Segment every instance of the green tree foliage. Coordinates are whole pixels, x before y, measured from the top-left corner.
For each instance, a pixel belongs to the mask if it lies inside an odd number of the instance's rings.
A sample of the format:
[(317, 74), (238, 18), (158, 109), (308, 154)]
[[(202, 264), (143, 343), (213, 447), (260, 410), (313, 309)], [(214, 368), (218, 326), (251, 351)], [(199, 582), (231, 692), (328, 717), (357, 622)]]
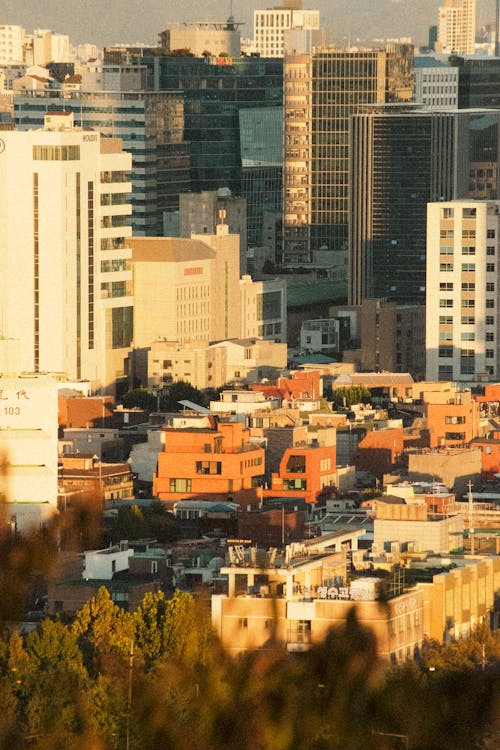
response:
[(354, 404), (365, 403), (370, 403), (371, 399), (371, 392), (364, 386), (342, 386), (332, 391), (331, 399), (337, 408), (342, 407), (348, 407)]
[(136, 506), (119, 508), (117, 515), (107, 522), (107, 532), (111, 541), (115, 543), (123, 540), (154, 539), (161, 543), (173, 541), (178, 538), (178, 526), (172, 513), (165, 509), (165, 504), (160, 501), (156, 501), (149, 506), (140, 509)]
[(186, 381), (180, 380), (172, 384), (168, 390), (168, 395), (161, 398), (161, 407), (162, 411), (175, 412), (181, 411), (183, 408), (178, 402), (182, 400), (188, 400), (201, 405), (206, 405), (206, 400), (204, 394), (199, 390)]
[(122, 399), (123, 406), (126, 408), (137, 408), (144, 409), (148, 411), (155, 411), (157, 403), (156, 396), (152, 393), (143, 388), (137, 388), (125, 393)]
[(183, 592), (168, 600), (162, 593), (149, 593), (134, 614), (118, 609), (104, 588), (78, 613), (72, 625), (46, 619), (30, 634), (0, 633), (0, 750), (35, 748), (39, 750), (118, 750), (128, 745), (131, 750), (208, 750), (343, 750), (408, 748), (412, 750), (497, 750), (500, 725), (499, 684), (499, 638), (482, 625), (471, 638), (444, 646), (428, 641), (417, 660), (391, 666), (379, 662), (374, 634), (361, 627), (352, 609), (343, 627), (330, 631), (324, 640), (305, 653), (291, 654), (278, 647), (271, 635), (267, 649), (234, 656), (225, 651), (210, 630), (207, 604)]
[(91, 598), (78, 613), (72, 625), (72, 632), (76, 637), (83, 655), (84, 663), (91, 674), (106, 673), (113, 663), (115, 654), (123, 659), (129, 654), (130, 644), (134, 638), (134, 633), (132, 615), (115, 605), (106, 587), (101, 587), (96, 596)]

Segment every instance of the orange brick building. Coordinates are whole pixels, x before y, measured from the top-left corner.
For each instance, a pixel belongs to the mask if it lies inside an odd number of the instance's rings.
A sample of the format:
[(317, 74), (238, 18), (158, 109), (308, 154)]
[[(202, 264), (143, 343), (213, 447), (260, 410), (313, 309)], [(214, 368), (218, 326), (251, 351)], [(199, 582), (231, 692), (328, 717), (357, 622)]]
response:
[(426, 414), (431, 448), (442, 446), (449, 447), (467, 444), (479, 435), (480, 408), (477, 401), (460, 399), (444, 404), (430, 403), (426, 404)]
[(101, 427), (108, 424), (113, 415), (114, 401), (111, 396), (107, 396), (101, 397), (59, 396), (58, 402), (59, 408), (59, 426), (62, 428), (82, 428)]
[(336, 469), (336, 446), (307, 446), (293, 447), (286, 449), (280, 462), (279, 472), (272, 474), (271, 488), (264, 491), (264, 497), (303, 498), (306, 503), (316, 503), (319, 495), (325, 487), (329, 487), (335, 485)]
[(401, 462), (404, 443), (403, 428), (390, 428), (368, 432), (358, 445), (357, 451), (354, 459), (354, 463), (357, 471), (365, 471), (370, 472), (377, 478), (382, 479), (384, 473), (388, 473)]
[(493, 479), (495, 474), (500, 473), (500, 431), (495, 431), (488, 437), (475, 438), (471, 443), (475, 446), (480, 447), (481, 451), (481, 470), (483, 479)]
[(312, 371), (294, 371), (290, 378), (283, 377), (279, 377), (275, 384), (262, 384), (256, 383), (249, 386), (250, 390), (262, 392), (268, 397), (273, 396), (277, 396), (290, 402), (295, 399), (314, 398), (318, 398), (322, 396), (322, 383), (320, 372), (314, 370)]
[(221, 422), (209, 416), (205, 426), (196, 427), (162, 428), (163, 451), (159, 453), (157, 471), (153, 476), (153, 495), (172, 504), (181, 499), (202, 498), (213, 500), (227, 500), (230, 496), (235, 503), (256, 505), (260, 499), (260, 487), (265, 468), (265, 450), (250, 441), (249, 431), (241, 422)]

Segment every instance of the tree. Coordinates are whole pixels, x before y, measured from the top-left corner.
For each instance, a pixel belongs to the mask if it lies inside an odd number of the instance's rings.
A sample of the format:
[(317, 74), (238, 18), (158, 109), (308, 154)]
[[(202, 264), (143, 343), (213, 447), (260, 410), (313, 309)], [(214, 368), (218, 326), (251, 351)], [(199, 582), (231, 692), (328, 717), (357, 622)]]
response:
[(72, 626), (72, 632), (77, 638), (78, 644), (82, 652), (84, 663), (91, 674), (95, 675), (100, 671), (106, 673), (108, 665), (112, 666), (113, 656), (119, 656), (124, 659), (128, 656), (130, 645), (134, 638), (134, 630), (132, 616), (114, 604), (106, 587), (101, 587), (96, 595), (87, 602), (77, 614)]
[(369, 403), (371, 399), (371, 392), (364, 386), (342, 386), (332, 391), (332, 400), (336, 407), (348, 407), (354, 404), (363, 403)]
[(179, 380), (169, 387), (168, 394), (161, 399), (161, 410), (174, 412), (181, 411), (183, 407), (178, 402), (182, 400), (188, 400), (204, 406), (206, 402), (203, 393), (188, 382), (183, 380)]
[(125, 408), (138, 408), (150, 411), (156, 410), (156, 396), (150, 392), (143, 388), (138, 388), (127, 392), (123, 397), (122, 402)]

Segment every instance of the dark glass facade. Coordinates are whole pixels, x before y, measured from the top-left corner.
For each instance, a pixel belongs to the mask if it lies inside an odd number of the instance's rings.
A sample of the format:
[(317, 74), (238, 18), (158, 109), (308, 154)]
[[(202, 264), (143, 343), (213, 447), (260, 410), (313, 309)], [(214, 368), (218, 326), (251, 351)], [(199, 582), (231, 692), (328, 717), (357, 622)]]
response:
[(459, 68), (458, 104), (458, 108), (500, 108), (500, 57), (464, 56), (450, 56), (450, 64)]
[(500, 128), (500, 112), (435, 112), (413, 111), (399, 113), (382, 110), (352, 116), (351, 147), (352, 160), (350, 190), (349, 265), (349, 299), (352, 304), (360, 304), (364, 298), (377, 297), (410, 304), (425, 303), (426, 283), (426, 247), (427, 203), (458, 198), (474, 197), (475, 184), (470, 175), (481, 172), (486, 176), (481, 184), (486, 198), (496, 198), (496, 167), (487, 181), (485, 163), (490, 156), (497, 160)]
[(342, 50), (328, 48), (309, 54), (287, 56), (285, 62), (285, 96), (284, 229), (285, 263), (313, 262), (316, 251), (346, 250), (348, 238), (349, 165), (349, 117), (364, 105), (412, 99), (413, 92), (413, 47), (409, 45), (391, 45), (385, 50)]
[(191, 191), (198, 192), (227, 187), (235, 194), (243, 195), (242, 168), (240, 142), (240, 111), (246, 109), (282, 106), (283, 90), (283, 61), (279, 59), (239, 58), (214, 59), (175, 55), (145, 55), (139, 62), (147, 65), (149, 73), (149, 85), (156, 91), (181, 91), (184, 103), (184, 138), (189, 143), (191, 167)]

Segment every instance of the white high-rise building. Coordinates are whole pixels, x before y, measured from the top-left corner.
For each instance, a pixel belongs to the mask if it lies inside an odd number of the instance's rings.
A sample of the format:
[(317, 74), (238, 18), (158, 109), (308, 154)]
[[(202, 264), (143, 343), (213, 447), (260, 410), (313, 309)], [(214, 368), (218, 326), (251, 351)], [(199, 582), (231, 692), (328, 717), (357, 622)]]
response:
[(435, 50), (449, 54), (475, 54), (476, 8), (476, 0), (445, 0), (444, 6), (439, 8), (438, 37)]
[(98, 132), (73, 128), (73, 114), (65, 112), (47, 113), (44, 129), (27, 131), (4, 131), (0, 136), (0, 336), (21, 340), (21, 370), (29, 372), (62, 372), (73, 380), (88, 379), (94, 388), (113, 390), (116, 378), (123, 374), (123, 359), (131, 342), (133, 319), (129, 238), (130, 234), (130, 154), (123, 152), (121, 140), (102, 138)]
[(478, 200), (458, 200), (428, 204), (427, 227), (426, 363), (426, 380), (464, 381), (497, 380), (500, 375), (500, 353), (498, 335), (498, 319), (500, 298), (499, 247), (500, 225), (500, 201)]
[(23, 47), (25, 34), (25, 30), (21, 26), (11, 25), (0, 25), (0, 64), (19, 63), (23, 63)]
[(254, 10), (254, 49), (264, 57), (283, 57), (285, 53), (285, 33), (290, 30), (320, 30), (320, 12), (316, 10), (303, 10), (302, 5), (302, 0), (283, 0), (282, 7), (274, 7), (268, 10)]

